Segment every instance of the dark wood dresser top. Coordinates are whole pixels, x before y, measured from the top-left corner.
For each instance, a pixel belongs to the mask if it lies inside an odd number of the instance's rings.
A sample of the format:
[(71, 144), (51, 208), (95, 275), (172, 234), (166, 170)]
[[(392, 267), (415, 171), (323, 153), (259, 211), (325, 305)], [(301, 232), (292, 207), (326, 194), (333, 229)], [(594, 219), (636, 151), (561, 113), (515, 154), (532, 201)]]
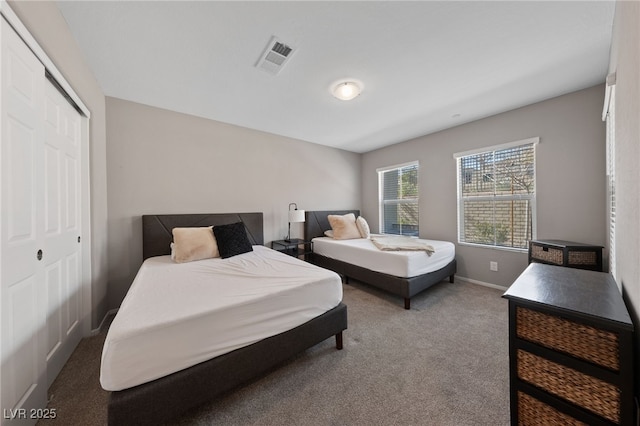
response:
[(592, 322), (601, 324), (602, 326), (633, 330), (633, 325), (623, 300), (614, 279), (607, 273), (556, 266), (537, 263), (532, 263), (509, 288), (502, 297), (516, 301), (521, 304), (543, 307), (550, 311), (555, 311), (559, 314), (567, 312), (577, 317), (582, 317)]
[(587, 248), (590, 247), (603, 247), (599, 245), (588, 244), (576, 242), (562, 240), (552, 239), (539, 239), (537, 240), (533, 240), (532, 242), (563, 248), (564, 247), (578, 247), (576, 248), (583, 247)]

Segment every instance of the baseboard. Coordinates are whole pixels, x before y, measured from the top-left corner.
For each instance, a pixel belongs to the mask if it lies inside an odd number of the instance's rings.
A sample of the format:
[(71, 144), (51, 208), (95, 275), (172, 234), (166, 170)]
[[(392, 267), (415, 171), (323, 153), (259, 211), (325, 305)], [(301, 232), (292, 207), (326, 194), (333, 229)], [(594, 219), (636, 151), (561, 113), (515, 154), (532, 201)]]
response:
[(103, 318), (99, 326), (95, 329), (91, 330), (90, 335), (94, 336), (100, 333), (102, 330), (107, 320), (111, 315), (115, 315), (118, 311), (118, 308), (117, 308), (107, 311), (107, 312)]
[(455, 279), (467, 282), (474, 284), (483, 286), (495, 289), (502, 290), (506, 291), (509, 288), (495, 284), (489, 283), (457, 275), (456, 274)]

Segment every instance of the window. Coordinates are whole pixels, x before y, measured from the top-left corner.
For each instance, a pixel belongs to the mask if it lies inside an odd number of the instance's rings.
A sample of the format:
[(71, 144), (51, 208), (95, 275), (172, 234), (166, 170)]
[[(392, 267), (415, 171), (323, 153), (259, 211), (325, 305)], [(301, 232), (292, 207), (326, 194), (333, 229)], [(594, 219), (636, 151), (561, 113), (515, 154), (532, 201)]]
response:
[(380, 225), (381, 233), (395, 234), (417, 236), (419, 232), (418, 185), (418, 161), (382, 169), (378, 169), (379, 181)]
[(615, 280), (616, 278), (616, 198), (615, 145), (615, 74), (611, 74), (607, 77), (606, 84), (605, 101), (603, 113), (603, 118), (606, 122), (607, 184), (607, 203), (608, 219), (609, 271)]
[(457, 163), (458, 201), (458, 242), (464, 243), (520, 249), (528, 249), (528, 243), (535, 235), (535, 147), (539, 138), (530, 139), (479, 150), (455, 154)]

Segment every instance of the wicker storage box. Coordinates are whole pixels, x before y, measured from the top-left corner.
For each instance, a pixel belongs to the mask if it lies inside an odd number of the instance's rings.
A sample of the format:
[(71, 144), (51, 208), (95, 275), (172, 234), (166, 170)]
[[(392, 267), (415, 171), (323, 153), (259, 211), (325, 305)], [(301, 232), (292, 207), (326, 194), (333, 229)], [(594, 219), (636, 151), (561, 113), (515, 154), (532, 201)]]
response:
[(587, 424), (577, 420), (563, 413), (523, 392), (518, 392), (518, 402), (519, 424), (530, 426), (545, 426), (552, 425), (575, 426), (587, 426)]
[(563, 365), (551, 361), (522, 350), (518, 350), (517, 359), (517, 370), (519, 378), (558, 397), (587, 409), (596, 414), (619, 425), (620, 419), (620, 391), (616, 386)]
[(588, 361), (615, 371), (619, 371), (619, 349), (618, 334), (594, 327), (578, 323), (562, 318), (522, 307), (516, 307), (516, 331), (518, 337), (554, 350), (560, 351), (581, 359)]
[(602, 261), (602, 246), (596, 246), (560, 240), (536, 240), (529, 243), (529, 263), (535, 262), (575, 268), (602, 271), (603, 266)]

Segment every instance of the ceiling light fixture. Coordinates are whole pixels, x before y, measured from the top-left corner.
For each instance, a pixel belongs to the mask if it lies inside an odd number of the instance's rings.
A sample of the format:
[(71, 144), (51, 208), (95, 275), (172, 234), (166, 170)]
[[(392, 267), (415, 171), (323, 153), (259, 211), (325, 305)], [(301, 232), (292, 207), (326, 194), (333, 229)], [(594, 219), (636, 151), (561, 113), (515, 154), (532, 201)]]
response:
[(361, 82), (353, 80), (343, 80), (333, 84), (331, 87), (331, 92), (333, 96), (341, 100), (349, 100), (353, 99), (358, 96), (361, 92), (363, 86)]

